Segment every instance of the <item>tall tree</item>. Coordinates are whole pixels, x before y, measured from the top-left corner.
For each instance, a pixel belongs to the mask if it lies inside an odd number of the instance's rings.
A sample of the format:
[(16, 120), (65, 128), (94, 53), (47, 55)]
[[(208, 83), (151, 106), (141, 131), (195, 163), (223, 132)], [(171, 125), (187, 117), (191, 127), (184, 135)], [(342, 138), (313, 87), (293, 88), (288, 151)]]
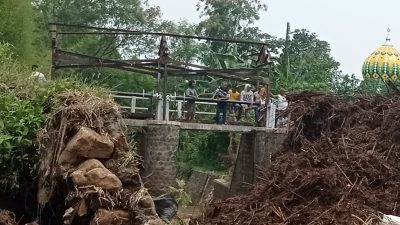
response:
[[(160, 11), (158, 7), (149, 7), (147, 2), (138, 0), (103, 0), (89, 1), (90, 7), (88, 1), (72, 0), (59, 1), (57, 0), (33, 0), (35, 6), (42, 14), (42, 21), (46, 29), (48, 22), (55, 22), (67, 24), (107, 27), (131, 29), (136, 30), (145, 29), (152, 29), (155, 25), (160, 16)], [(109, 55), (117, 57), (121, 51), (125, 51), (127, 57), (133, 57), (134, 54), (143, 53), (145, 45), (141, 45), (143, 41), (141, 37), (105, 36), (89, 36), (76, 35), (72, 36), (64, 36), (60, 45), (64, 48), (75, 50), (79, 50), (83, 53), (99, 56)], [(133, 50), (131, 46), (135, 43), (140, 43)], [(116, 48), (120, 48), (118, 52)]]
[[(330, 88), (333, 77), (337, 74), (339, 65), (340, 65), (331, 55), (330, 51), (331, 51), (329, 43), (325, 41), (320, 40), (316, 34), (304, 29), (297, 29), (292, 33), (292, 37), (287, 45), (287, 49), (285, 49), (285, 54), (281, 54), (275, 75), (274, 79), (277, 86), (282, 86), (291, 89), (322, 89), (327, 90)], [(287, 67), (290, 67), (290, 73), (286, 75)], [(288, 66), (286, 60), (289, 56), (290, 60)]]
[[(203, 19), (198, 26), (197, 32), (202, 35), (230, 39), (238, 39), (269, 42), (274, 42), (275, 38), (269, 35), (264, 33), (258, 28), (254, 26), (254, 22), (258, 20), (260, 12), (267, 10), (267, 6), (259, 0), (200, 0), (197, 6), (197, 9)], [(256, 46), (246, 45), (236, 45), (219, 42), (209, 42), (209, 51), (204, 53), (202, 62), (208, 65), (216, 66), (220, 65), (215, 58), (220, 58), (213, 53), (235, 53), (234, 57), (238, 57), (245, 61), (247, 61), (253, 56), (259, 52), (259, 50)]]
[(224, 38), (230, 38), (235, 37), (240, 34), (246, 29), (253, 25), (256, 20), (259, 20), (259, 12), (267, 10), (267, 6), (258, 0), (200, 0), (197, 6), (197, 10), (201, 12), (201, 17), (206, 19), (200, 22), (199, 27), (202, 33), (212, 36), (216, 36)]
[(15, 50), (16, 56), (26, 62), (32, 62), (35, 56), (35, 52), (33, 45), (36, 38), (37, 37), (35, 31), (36, 26), (34, 22), (34, 17), (35, 17), (30, 0), (4, 0), (0, 2), (0, 42), (7, 42), (13, 45)]

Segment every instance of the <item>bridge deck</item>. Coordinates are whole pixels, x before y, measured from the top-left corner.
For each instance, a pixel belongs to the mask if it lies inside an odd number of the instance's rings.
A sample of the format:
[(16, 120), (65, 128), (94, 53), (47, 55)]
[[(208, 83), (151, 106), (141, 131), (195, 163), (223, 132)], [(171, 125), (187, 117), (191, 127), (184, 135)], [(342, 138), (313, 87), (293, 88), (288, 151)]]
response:
[(149, 125), (172, 125), (179, 126), (183, 130), (200, 130), (211, 131), (232, 132), (236, 132), (245, 133), (253, 131), (264, 131), (268, 133), (285, 133), (287, 129), (281, 129), (273, 128), (275, 129), (270, 129), (263, 127), (244, 126), (230, 125), (207, 124), (195, 123), (180, 122), (174, 121), (168, 121), (146, 120), (141, 120), (127, 119), (123, 119), (124, 123), (128, 126), (139, 127), (145, 127)]

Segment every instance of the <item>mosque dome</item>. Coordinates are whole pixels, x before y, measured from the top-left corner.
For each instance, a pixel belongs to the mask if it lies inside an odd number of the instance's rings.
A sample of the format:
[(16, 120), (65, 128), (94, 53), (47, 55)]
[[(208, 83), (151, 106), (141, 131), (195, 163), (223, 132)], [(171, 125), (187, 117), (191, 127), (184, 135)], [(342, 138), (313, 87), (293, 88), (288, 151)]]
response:
[[(365, 79), (373, 79), (377, 80), (381, 79), (385, 81), (389, 79), (393, 81), (397, 81), (400, 76), (400, 54), (394, 46), (390, 42), (389, 33), (387, 37), (385, 43), (368, 57), (363, 64), (362, 73)], [(387, 31), (390, 32), (390, 30)]]

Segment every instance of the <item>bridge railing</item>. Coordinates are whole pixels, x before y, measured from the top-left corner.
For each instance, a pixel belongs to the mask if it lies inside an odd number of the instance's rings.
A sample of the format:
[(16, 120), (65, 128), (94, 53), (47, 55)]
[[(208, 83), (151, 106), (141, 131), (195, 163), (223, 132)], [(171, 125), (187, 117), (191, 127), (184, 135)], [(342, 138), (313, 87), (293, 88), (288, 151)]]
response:
[[(120, 103), (120, 108), (127, 110), (131, 113), (150, 112), (155, 114), (155, 120), (163, 120), (163, 96), (156, 93), (148, 93), (112, 92), (114, 99), (119, 100), (125, 100), (124, 103)], [(186, 112), (185, 108), (185, 104), (190, 98), (184, 95), (180, 96), (174, 95), (166, 95), (166, 121), (177, 119), (183, 119)], [(201, 115), (207, 115), (211, 116), (216, 114), (216, 108), (218, 100), (207, 98), (199, 98), (195, 100), (197, 108), (203, 108), (204, 111), (196, 110), (196, 114)], [(275, 128), (275, 117), (276, 105), (271, 103), (267, 106), (266, 122), (265, 126), (268, 128)], [(259, 104), (243, 101), (235, 101), (225, 100), (224, 102), (231, 104), (243, 104), (256, 106)], [(255, 106), (252, 110), (256, 110)], [(209, 106), (207, 107), (200, 107), (202, 106)], [(228, 112), (227, 117), (230, 116)], [(125, 103), (129, 102), (129, 104)]]

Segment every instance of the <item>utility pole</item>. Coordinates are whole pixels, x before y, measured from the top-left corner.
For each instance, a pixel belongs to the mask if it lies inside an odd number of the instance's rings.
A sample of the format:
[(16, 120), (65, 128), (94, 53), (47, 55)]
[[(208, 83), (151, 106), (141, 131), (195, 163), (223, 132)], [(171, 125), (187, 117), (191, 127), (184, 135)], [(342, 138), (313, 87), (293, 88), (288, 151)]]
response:
[(283, 56), (284, 63), (283, 61), (284, 67), (284, 73), (286, 77), (287, 82), (290, 72), (290, 59), (288, 49), (289, 51), (290, 41), (290, 24), (288, 21), (287, 25), (286, 36), (284, 52), (284, 58)]

